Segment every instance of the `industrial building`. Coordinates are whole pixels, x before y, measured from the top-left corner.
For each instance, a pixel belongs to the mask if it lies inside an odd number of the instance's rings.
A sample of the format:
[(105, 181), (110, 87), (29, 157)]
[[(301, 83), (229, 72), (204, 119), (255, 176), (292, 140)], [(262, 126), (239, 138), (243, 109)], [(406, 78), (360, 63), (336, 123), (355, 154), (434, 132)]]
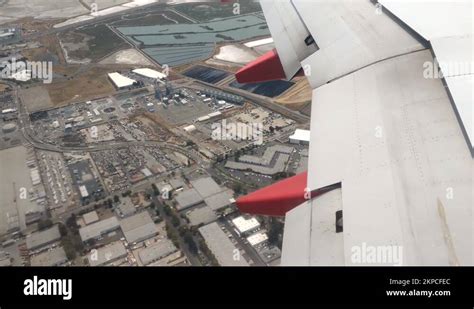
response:
[(140, 260), (143, 265), (147, 265), (156, 261), (158, 261), (178, 251), (174, 244), (168, 239), (163, 239), (146, 248), (142, 250), (138, 253)]
[(176, 208), (179, 211), (186, 209), (199, 204), (203, 202), (203, 199), (195, 189), (190, 189), (179, 192), (175, 199), (178, 204)]
[(204, 177), (206, 178), (201, 178), (197, 180), (190, 181), (190, 182), (193, 187), (199, 194), (202, 198), (206, 198), (213, 195), (223, 191), (223, 187), (222, 189), (211, 177)]
[(85, 225), (89, 225), (98, 221), (99, 221), (99, 219), (98, 215), (96, 211), (92, 211), (83, 215), (82, 217)]
[(308, 130), (296, 129), (293, 135), (292, 134), (289, 138), (290, 143), (294, 144), (309, 145), (310, 139), (310, 131)]
[(234, 194), (233, 190), (229, 189), (210, 196), (204, 199), (204, 201), (213, 211), (217, 212), (227, 207), (233, 203), (234, 199)]
[(152, 79), (158, 79), (162, 80), (166, 78), (166, 74), (147, 68), (141, 68), (131, 71), (134, 73), (143, 77), (149, 78)]
[(236, 227), (238, 233), (242, 236), (253, 234), (255, 232), (260, 228), (260, 224), (256, 218), (253, 218), (247, 219), (242, 216), (241, 216), (232, 220), (233, 225)]
[(248, 241), (250, 245), (254, 247), (259, 245), (267, 241), (268, 240), (268, 236), (266, 233), (260, 232), (261, 233), (257, 233), (248, 237), (247, 236), (247, 241)]
[(126, 218), (120, 221), (120, 225), (123, 233), (128, 243), (133, 244), (153, 237), (158, 234), (158, 230), (150, 215), (147, 211), (144, 211)]
[(182, 179), (178, 178), (176, 178), (171, 180), (170, 179), (169, 183), (171, 186), (173, 190), (177, 190), (182, 188), (186, 185), (185, 184)]
[(259, 156), (247, 155), (243, 155), (239, 157), (239, 162), (264, 166), (268, 166), (272, 161), (274, 157), (278, 154), (290, 154), (295, 150), (293, 149), (295, 148), (282, 145), (276, 145), (269, 147), (265, 150), (264, 154), (260, 157)]
[(194, 188), (180, 192), (175, 198), (178, 204), (177, 209), (180, 211), (205, 202), (213, 211), (217, 211), (230, 205), (233, 198), (233, 191), (224, 187), (219, 186), (211, 177), (207, 177), (189, 181)]
[(196, 131), (196, 126), (194, 125), (190, 125), (185, 127), (184, 126), (183, 130), (188, 133), (192, 133), (192, 132)]
[(147, 266), (153, 267), (172, 266), (181, 266), (186, 265), (188, 261), (186, 257), (181, 251), (177, 251), (159, 260), (149, 264)]
[(200, 233), (204, 239), (209, 249), (210, 249), (217, 260), (220, 266), (247, 266), (249, 265), (245, 259), (240, 255), (237, 256), (240, 258), (235, 258), (235, 252), (239, 252), (239, 251), (230, 240), (227, 236), (221, 229), (218, 224), (214, 222), (208, 225), (198, 228)]
[(41, 253), (30, 258), (30, 262), (31, 266), (41, 266), (48, 267), (59, 266), (64, 264), (68, 262), (68, 260), (65, 252), (63, 248), (61, 247), (57, 247), (50, 250)]
[(29, 251), (34, 251), (40, 248), (48, 245), (60, 240), (61, 236), (60, 234), (58, 225), (54, 225), (54, 226), (46, 230), (30, 234), (26, 239), (26, 246)]
[(159, 193), (163, 196), (172, 192), (173, 191), (173, 187), (171, 185), (164, 182), (160, 182), (155, 184), (157, 189), (158, 189)]
[(118, 204), (115, 209), (116, 213), (122, 218), (127, 217), (134, 214), (136, 210), (135, 206), (130, 198), (131, 197), (123, 197)]
[(217, 100), (224, 100), (238, 105), (242, 105), (245, 103), (245, 99), (243, 97), (224, 92), (217, 90), (206, 88), (201, 90), (201, 94), (202, 93)]
[(273, 175), (285, 171), (287, 163), (290, 157), (288, 154), (280, 154), (277, 159), (275, 163), (272, 167), (253, 164), (243, 163), (244, 162), (227, 161), (225, 167), (231, 169), (243, 171), (252, 171), (264, 175)]
[(119, 228), (120, 224), (115, 216), (102, 220), (86, 226), (79, 229), (79, 233), (82, 240), (84, 242), (97, 239), (108, 233), (113, 231)]
[(111, 82), (113, 83), (117, 90), (121, 90), (134, 85), (135, 82), (136, 84), (136, 81), (125, 76), (117, 72), (113, 72), (115, 73), (109, 73), (108, 76)]
[(193, 209), (186, 213), (186, 217), (188, 218), (190, 222), (190, 226), (197, 226), (204, 225), (208, 224), (217, 220), (217, 217), (214, 211), (208, 206), (204, 206), (202, 207), (197, 207)]
[(204, 122), (218, 117), (222, 115), (223, 114), (219, 111), (217, 111), (208, 114), (204, 116), (202, 116), (196, 119), (197, 122)]
[(88, 262), (89, 260), (89, 265), (94, 266), (102, 266), (116, 261), (127, 256), (127, 251), (125, 247), (122, 242), (118, 241), (106, 246), (90, 252), (87, 256)]

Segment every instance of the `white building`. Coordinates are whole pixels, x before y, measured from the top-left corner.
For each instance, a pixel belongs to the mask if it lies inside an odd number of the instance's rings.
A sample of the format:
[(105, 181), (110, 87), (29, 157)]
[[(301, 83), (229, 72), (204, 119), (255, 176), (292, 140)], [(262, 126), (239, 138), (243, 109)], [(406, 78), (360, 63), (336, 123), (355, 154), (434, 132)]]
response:
[(308, 130), (296, 129), (294, 133), (294, 134), (289, 137), (290, 141), (290, 143), (295, 144), (301, 144), (308, 145), (310, 140), (310, 131)]
[(161, 80), (166, 78), (166, 74), (147, 68), (139, 68), (141, 69), (136, 69), (132, 71), (134, 73), (141, 76), (152, 79), (159, 79)]
[(184, 126), (184, 131), (188, 132), (189, 133), (194, 132), (196, 130), (196, 126), (192, 125), (190, 125), (185, 127)]
[(119, 73), (115, 72), (113, 73), (109, 73), (108, 76), (109, 78), (117, 89), (121, 89), (132, 86), (136, 81), (125, 76)]
[(257, 233), (248, 237), (247, 236), (247, 241), (248, 241), (250, 245), (254, 247), (268, 240), (268, 237), (266, 233)]
[(255, 231), (260, 227), (260, 224), (256, 218), (245, 219), (242, 215), (232, 220), (232, 222), (240, 235), (249, 234), (250, 234)]

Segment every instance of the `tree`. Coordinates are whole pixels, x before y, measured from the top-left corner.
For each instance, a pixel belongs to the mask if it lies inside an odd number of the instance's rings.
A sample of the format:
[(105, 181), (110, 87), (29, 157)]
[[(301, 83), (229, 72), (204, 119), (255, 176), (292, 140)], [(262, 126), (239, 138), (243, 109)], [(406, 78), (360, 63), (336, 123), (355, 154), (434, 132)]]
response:
[(122, 193), (122, 197), (126, 197), (131, 195), (132, 193), (132, 191), (131, 190), (127, 190), (127, 191)]
[(113, 199), (114, 199), (114, 203), (119, 203), (120, 201), (120, 199), (118, 195), (115, 195)]
[(180, 220), (177, 218), (179, 217), (173, 216), (171, 220), (172, 225), (175, 227), (179, 226), (180, 224)]
[(241, 155), (241, 151), (239, 150), (237, 151), (236, 151), (234, 155), (234, 159), (235, 161), (239, 161), (239, 159)]
[(204, 240), (201, 240), (199, 244), (199, 248), (203, 253), (210, 261), (211, 265), (215, 266), (219, 266), (219, 264), (216, 258), (212, 252), (208, 247)]
[(159, 196), (160, 194), (160, 192), (157, 186), (155, 185), (157, 184), (152, 184), (152, 187), (154, 196)]
[(76, 220), (76, 216), (77, 215), (73, 214), (66, 220), (66, 224), (68, 228), (72, 230), (76, 230), (80, 227), (77, 224)]
[(236, 194), (240, 194), (241, 193), (243, 188), (242, 184), (238, 183), (234, 183), (232, 187), (232, 188)]
[(70, 239), (71, 238), (65, 237), (67, 238), (63, 238), (61, 242), (64, 250), (68, 259), (70, 260), (74, 260), (76, 257), (77, 256), (76, 251), (73, 244)]
[(284, 227), (283, 223), (278, 220), (275, 218), (271, 218), (269, 224), (268, 239), (269, 243), (278, 247), (281, 248), (281, 241), (282, 243), (281, 237), (283, 233), (283, 227)]
[(60, 223), (58, 224), (59, 230), (61, 237), (64, 237), (68, 235), (68, 230), (66, 226), (64, 224)]
[(164, 205), (163, 209), (166, 215), (169, 216), (171, 215), (171, 209), (168, 205)]
[(196, 254), (198, 250), (196, 243), (195, 243), (191, 233), (188, 231), (186, 231), (184, 236), (183, 238), (185, 242), (188, 246), (189, 250), (193, 253)]

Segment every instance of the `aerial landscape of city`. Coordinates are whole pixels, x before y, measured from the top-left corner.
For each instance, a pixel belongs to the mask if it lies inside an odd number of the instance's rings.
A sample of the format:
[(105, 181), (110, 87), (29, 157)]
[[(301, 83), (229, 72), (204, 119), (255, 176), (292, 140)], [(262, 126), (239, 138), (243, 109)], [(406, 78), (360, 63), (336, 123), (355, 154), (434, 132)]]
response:
[(235, 201), (240, 197), (307, 170), (312, 89), (304, 75), (293, 79), (244, 84), (237, 81), (234, 74), (245, 65), (273, 49), (274, 45), (259, 2), (240, 0), (238, 4), (204, 1), (73, 0), (55, 2), (46, 0), (26, 2), (0, 0), (0, 69), (7, 73), (0, 82), (0, 266), (272, 266), (280, 264), (284, 218), (253, 215), (240, 212)]
[[(377, 304), (386, 303), (426, 305), (455, 303), (473, 309), (472, 286), (474, 249), (474, 1), (465, 0), (0, 0), (0, 279), (0, 309), (47, 305), (95, 306), (146, 303), (154, 306), (172, 304), (293, 304)], [(259, 286), (250, 291), (250, 281)]]
[(0, 0), (0, 266), (255, 266), (269, 270), (268, 266), (458, 266), (474, 265), (473, 175), (474, 141), (474, 100), (473, 3), (469, 0), (217, 0), (213, 1), (195, 0)]

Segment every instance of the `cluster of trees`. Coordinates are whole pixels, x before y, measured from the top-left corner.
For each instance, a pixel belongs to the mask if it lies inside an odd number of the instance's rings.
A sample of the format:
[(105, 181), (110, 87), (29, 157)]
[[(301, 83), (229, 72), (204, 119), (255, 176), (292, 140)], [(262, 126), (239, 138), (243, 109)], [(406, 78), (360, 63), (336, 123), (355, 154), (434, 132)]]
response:
[(61, 243), (65, 251), (67, 258), (72, 261), (77, 257), (77, 252), (83, 253), (84, 249), (84, 246), (81, 239), (78, 231), (79, 227), (76, 221), (76, 217), (73, 213), (66, 222), (66, 225), (59, 223), (59, 229), (61, 236)]
[(271, 133), (274, 133), (276, 131), (281, 131), (282, 127), (276, 126), (277, 127), (270, 126), (269, 129)]
[(153, 195), (156, 196), (160, 196), (160, 191), (156, 185), (157, 184), (152, 184)]
[(216, 258), (212, 252), (208, 247), (204, 240), (201, 240), (199, 244), (199, 248), (202, 253), (209, 259), (211, 266), (220, 266)]
[(273, 180), (278, 180), (285, 179), (290, 177), (295, 176), (295, 174), (291, 172), (281, 172), (274, 174), (272, 177)]
[(243, 193), (244, 190), (242, 184), (238, 183), (233, 183), (232, 186), (233, 191), (238, 195), (242, 193)]
[(183, 226), (179, 228), (179, 233), (182, 238), (192, 253), (197, 254), (198, 250), (198, 248), (194, 240), (192, 232), (191, 232), (187, 226)]
[(269, 218), (268, 227), (268, 242), (273, 245), (276, 246), (281, 249), (282, 247), (282, 240), (284, 227), (284, 223), (279, 220), (279, 219), (275, 218), (271, 217), (273, 218)]
[(132, 192), (131, 190), (128, 190), (122, 193), (122, 197), (126, 197), (131, 196)]
[(101, 203), (98, 203), (94, 205), (94, 209), (96, 209), (96, 210), (102, 207), (112, 208), (113, 206), (113, 201), (110, 197), (109, 199), (105, 200)]
[(174, 230), (166, 222), (166, 230), (167, 236), (173, 243), (176, 247), (177, 248), (179, 249), (180, 247), (178, 236)]

